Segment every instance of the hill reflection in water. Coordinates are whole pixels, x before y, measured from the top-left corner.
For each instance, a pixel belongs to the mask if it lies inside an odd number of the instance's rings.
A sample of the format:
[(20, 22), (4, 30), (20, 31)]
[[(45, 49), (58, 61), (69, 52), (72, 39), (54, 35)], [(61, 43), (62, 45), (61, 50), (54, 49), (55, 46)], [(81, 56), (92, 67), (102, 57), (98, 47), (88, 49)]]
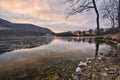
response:
[(0, 54), (7, 52), (9, 52), (15, 50), (23, 49), (28, 48), (32, 48), (40, 46), (49, 44), (51, 42), (53, 42), (51, 41), (55, 38), (51, 37), (35, 37), (31, 38), (25, 38), (11, 39), (0, 39)]

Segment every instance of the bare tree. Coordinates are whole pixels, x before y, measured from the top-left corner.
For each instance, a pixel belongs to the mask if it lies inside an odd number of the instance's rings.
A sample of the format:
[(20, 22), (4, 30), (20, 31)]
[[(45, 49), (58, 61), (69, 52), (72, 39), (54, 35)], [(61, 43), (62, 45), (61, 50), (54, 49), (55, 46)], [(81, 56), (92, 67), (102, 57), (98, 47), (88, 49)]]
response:
[(102, 14), (104, 19), (106, 19), (110, 20), (113, 31), (113, 33), (116, 25), (117, 27), (117, 23), (119, 23), (118, 19), (118, 15), (119, 11), (118, 13), (119, 9), (119, 3), (118, 5), (119, 0), (105, 0), (104, 3), (104, 5), (102, 5)]
[(105, 4), (101, 6), (104, 6), (102, 8), (103, 18), (108, 19), (111, 21), (112, 28), (114, 29), (115, 25), (118, 26), (119, 30), (120, 28), (120, 0), (105, 0), (104, 3)]
[(99, 18), (99, 12), (96, 4), (96, 0), (67, 0), (67, 6), (68, 4), (67, 8), (68, 7), (67, 9), (68, 13), (67, 11), (68, 16), (73, 15), (77, 13), (80, 13), (84, 11), (88, 11), (92, 9), (94, 9), (97, 17), (96, 16), (97, 30), (97, 35), (101, 34), (100, 33), (100, 29)]

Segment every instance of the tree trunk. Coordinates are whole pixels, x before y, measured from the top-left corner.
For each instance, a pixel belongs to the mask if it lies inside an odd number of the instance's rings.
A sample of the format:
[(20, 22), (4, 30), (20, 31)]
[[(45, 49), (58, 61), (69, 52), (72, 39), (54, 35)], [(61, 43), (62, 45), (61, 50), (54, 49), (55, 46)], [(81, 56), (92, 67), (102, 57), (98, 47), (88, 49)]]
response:
[(95, 0), (91, 0), (93, 1), (94, 8), (96, 13), (97, 19), (96, 17), (97, 27), (97, 35), (100, 35), (100, 29), (99, 18), (99, 14), (96, 4)]
[(113, 35), (115, 32), (115, 24), (114, 19), (111, 19), (112, 21), (111, 20), (112, 30)]

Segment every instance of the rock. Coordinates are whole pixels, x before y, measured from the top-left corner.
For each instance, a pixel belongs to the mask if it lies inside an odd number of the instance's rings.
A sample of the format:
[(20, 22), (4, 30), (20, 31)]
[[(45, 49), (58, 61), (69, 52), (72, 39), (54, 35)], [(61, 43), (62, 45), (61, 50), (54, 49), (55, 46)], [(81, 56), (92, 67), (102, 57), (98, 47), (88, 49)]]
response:
[(109, 75), (105, 72), (100, 73), (101, 76), (107, 76)]
[(106, 68), (104, 68), (107, 72), (109, 69), (105, 67)]
[(111, 74), (116, 74), (116, 72), (114, 71), (109, 71), (106, 73)]
[(81, 68), (78, 66), (76, 69), (76, 73), (82, 74), (81, 73)]
[(87, 63), (85, 62), (80, 62), (79, 66), (82, 67), (88, 66), (87, 65)]
[(98, 57), (99, 60), (103, 59), (101, 58), (103, 57)]
[(88, 65), (91, 64), (92, 61), (86, 61), (86, 62)]

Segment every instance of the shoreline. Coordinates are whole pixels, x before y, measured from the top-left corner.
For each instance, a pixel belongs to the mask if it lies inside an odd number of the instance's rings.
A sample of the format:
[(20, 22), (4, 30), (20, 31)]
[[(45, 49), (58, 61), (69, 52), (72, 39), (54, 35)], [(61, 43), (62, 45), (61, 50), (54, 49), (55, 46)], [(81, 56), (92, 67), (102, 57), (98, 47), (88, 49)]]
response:
[(101, 36), (97, 36), (96, 39), (97, 40), (103, 40), (107, 42), (109, 42), (115, 44), (120, 43), (120, 33), (116, 33), (118, 34), (109, 34)]
[(106, 54), (101, 54), (101, 57), (96, 57), (92, 59), (88, 59), (87, 61), (88, 63), (86, 64), (88, 65), (83, 68), (83, 72), (81, 73), (82, 75), (80, 80), (120, 80), (120, 66), (119, 68), (120, 64), (119, 62), (120, 60), (120, 56), (119, 52), (113, 52), (111, 51)]
[(113, 52), (115, 51), (111, 51), (107, 53), (100, 53), (100, 56), (97, 56), (91, 59), (87, 60), (86, 59), (87, 64), (88, 65), (83, 68), (80, 69), (83, 69), (83, 72), (81, 72), (81, 76), (82, 75), (80, 80), (120, 80), (120, 66), (119, 68), (120, 64), (119, 62), (120, 60), (120, 44), (119, 46), (120, 42), (120, 33), (118, 34), (110, 34), (102, 36), (96, 36), (95, 39), (96, 41), (100, 41), (99, 40), (104, 42), (112, 44), (117, 46), (116, 50), (118, 51)]

